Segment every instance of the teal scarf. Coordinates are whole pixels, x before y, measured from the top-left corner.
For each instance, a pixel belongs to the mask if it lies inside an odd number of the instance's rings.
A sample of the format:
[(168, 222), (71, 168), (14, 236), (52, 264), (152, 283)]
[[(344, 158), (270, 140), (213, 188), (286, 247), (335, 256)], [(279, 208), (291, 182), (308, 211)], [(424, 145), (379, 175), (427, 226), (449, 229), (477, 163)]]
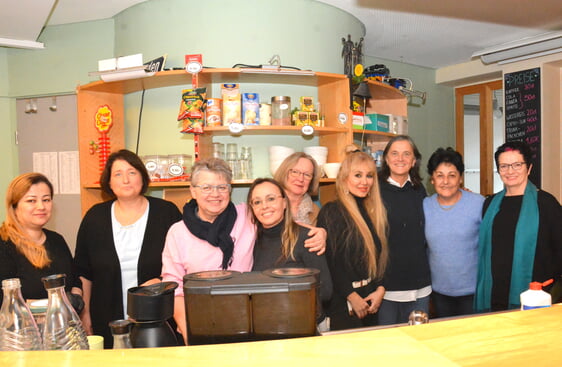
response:
[[(515, 232), (514, 249), (509, 297), (509, 308), (516, 308), (520, 306), (520, 293), (528, 289), (532, 277), (539, 222), (539, 214), (537, 200), (537, 188), (529, 181), (526, 186)], [(506, 193), (505, 189), (494, 196), (485, 214), (480, 227), (479, 238), (479, 256), (477, 286), (475, 297), (475, 311), (480, 312), (490, 311), (491, 305), (492, 276), (491, 271), (492, 231), (494, 219), (500, 208), (501, 203)]]

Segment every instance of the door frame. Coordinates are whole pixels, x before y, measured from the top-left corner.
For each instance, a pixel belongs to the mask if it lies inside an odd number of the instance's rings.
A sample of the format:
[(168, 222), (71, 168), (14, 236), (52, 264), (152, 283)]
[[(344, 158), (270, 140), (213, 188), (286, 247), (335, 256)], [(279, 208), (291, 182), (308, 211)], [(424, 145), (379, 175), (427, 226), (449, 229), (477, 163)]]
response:
[(480, 194), (486, 196), (493, 194), (494, 161), (493, 156), (494, 152), (493, 139), (493, 90), (503, 89), (503, 80), (496, 81), (456, 88), (455, 91), (455, 116), (456, 138), (456, 149), (464, 156), (464, 96), (474, 94), (479, 94), (480, 116)]

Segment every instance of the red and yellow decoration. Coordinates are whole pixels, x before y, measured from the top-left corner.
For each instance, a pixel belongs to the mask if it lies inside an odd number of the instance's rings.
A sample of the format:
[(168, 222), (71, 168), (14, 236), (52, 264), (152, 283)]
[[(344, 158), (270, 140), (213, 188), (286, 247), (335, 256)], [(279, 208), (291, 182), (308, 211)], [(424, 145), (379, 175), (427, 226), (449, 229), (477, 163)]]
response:
[(91, 153), (97, 151), (99, 154), (99, 162), (100, 174), (104, 168), (110, 153), (110, 138), (107, 134), (113, 125), (113, 114), (111, 108), (107, 105), (101, 105), (98, 109), (95, 115), (95, 128), (99, 131), (100, 135), (98, 139), (98, 143), (96, 146), (97, 149), (91, 149), (90, 151)]

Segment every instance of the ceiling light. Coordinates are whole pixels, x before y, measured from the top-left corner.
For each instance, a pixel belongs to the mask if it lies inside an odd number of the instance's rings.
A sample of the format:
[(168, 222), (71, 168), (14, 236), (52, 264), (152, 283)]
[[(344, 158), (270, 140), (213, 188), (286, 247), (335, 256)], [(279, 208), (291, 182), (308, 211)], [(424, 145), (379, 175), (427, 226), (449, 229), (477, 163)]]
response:
[(484, 49), (473, 54), (472, 57), (479, 57), (484, 64), (489, 64), (497, 62), (501, 64), (511, 62), (513, 62), (546, 55), (562, 51), (562, 32), (552, 32), (539, 35), (534, 37), (530, 37)]
[(43, 43), (27, 40), (18, 40), (14, 39), (0, 38), (0, 47), (10, 47), (14, 48), (33, 49), (44, 49), (44, 45)]

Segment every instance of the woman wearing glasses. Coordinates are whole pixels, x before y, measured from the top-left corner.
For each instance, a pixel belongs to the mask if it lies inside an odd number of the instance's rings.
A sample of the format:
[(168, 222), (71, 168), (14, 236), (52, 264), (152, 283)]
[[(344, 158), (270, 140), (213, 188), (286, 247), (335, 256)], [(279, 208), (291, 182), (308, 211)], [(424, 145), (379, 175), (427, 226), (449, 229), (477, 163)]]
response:
[[(253, 263), (253, 250), (256, 229), (248, 214), (246, 204), (242, 203), (235, 206), (230, 199), (232, 172), (227, 163), (221, 159), (211, 158), (196, 162), (192, 167), (191, 188), (192, 199), (183, 207), (183, 220), (172, 225), (168, 233), (162, 257), (162, 276), (164, 281), (174, 281), (181, 285), (186, 274), (202, 271), (224, 269), (239, 271), (250, 271)], [(175, 292), (175, 300), (174, 317), (183, 336), (187, 340), (183, 287), (179, 286)], [(318, 238), (308, 241), (313, 246), (318, 245)], [(319, 240), (322, 249), (325, 241), (325, 236)]]
[(161, 257), (167, 231), (171, 225), (181, 219), (181, 213), (173, 203), (157, 198), (145, 196), (150, 179), (144, 164), (136, 154), (126, 149), (111, 154), (101, 175), (100, 184), (103, 191), (113, 198), (109, 201), (95, 205), (87, 212), (81, 223), (77, 237), (75, 261), (83, 286), (85, 306), (81, 317), (87, 333), (104, 336), (104, 348), (112, 348), (113, 340), (108, 323), (113, 320), (127, 318), (127, 290), (132, 287), (158, 282), (162, 266)]
[[(524, 142), (515, 141), (502, 144), (495, 153), (496, 166), (504, 186), (503, 190), (486, 199), (484, 206), (484, 213), (480, 229), (478, 274), (474, 308), (479, 312), (511, 309), (520, 307), (520, 293), (528, 289), (531, 281), (544, 282), (551, 279), (561, 283), (562, 267), (562, 210), (558, 201), (550, 194), (537, 188), (528, 178), (532, 168), (530, 148)], [(549, 292), (551, 286), (544, 289)]]
[[(288, 197), (279, 183), (273, 179), (263, 178), (255, 180), (249, 190), (247, 201), (250, 205), (252, 222), (257, 225), (257, 235), (253, 252), (253, 271), (261, 271), (273, 268), (287, 267), (306, 268), (316, 269), (320, 271), (320, 300), (326, 303), (332, 296), (332, 283), (325, 257), (312, 253), (305, 247), (304, 243), (308, 236), (309, 229), (298, 224), (293, 220)], [(322, 312), (317, 319), (319, 324), (324, 320), (325, 316)], [(321, 331), (327, 331), (327, 327), (321, 327)]]
[(320, 208), (313, 202), (311, 196), (317, 195), (319, 184), (319, 170), (316, 161), (308, 154), (301, 152), (296, 152), (287, 157), (278, 168), (273, 178), (282, 185), (289, 199), (291, 209), (294, 220), (299, 223), (314, 225)]

